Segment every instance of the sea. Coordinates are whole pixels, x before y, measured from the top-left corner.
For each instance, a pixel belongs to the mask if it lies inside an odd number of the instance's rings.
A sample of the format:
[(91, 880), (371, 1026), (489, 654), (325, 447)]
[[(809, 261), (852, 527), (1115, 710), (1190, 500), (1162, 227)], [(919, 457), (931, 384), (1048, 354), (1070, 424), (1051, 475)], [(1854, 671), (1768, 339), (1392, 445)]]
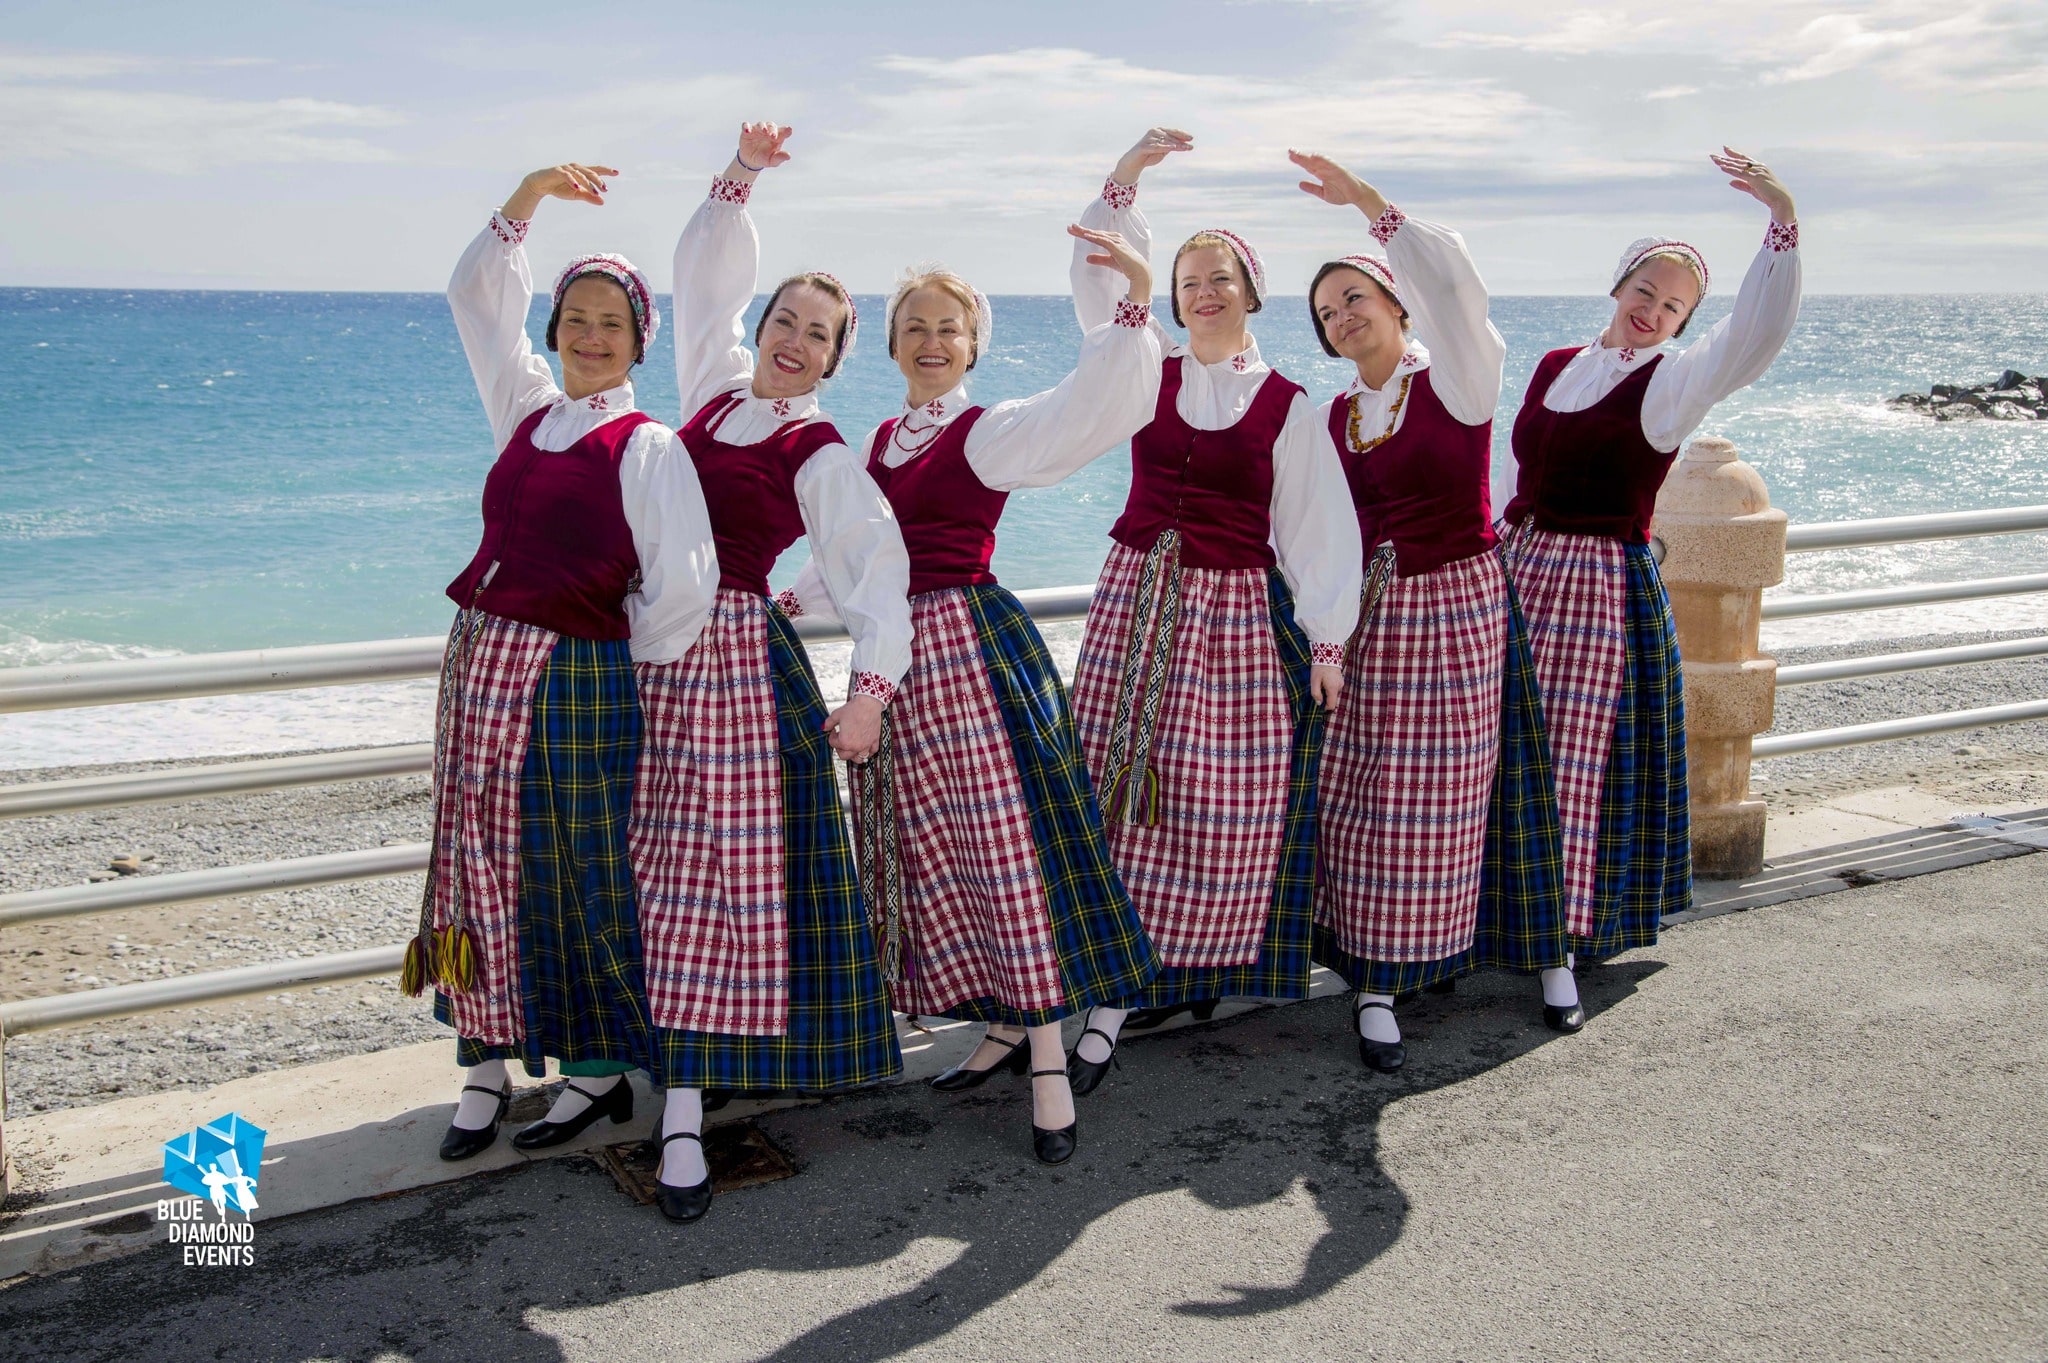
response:
[[(439, 634), (453, 610), (442, 590), (473, 552), (492, 441), (444, 299), (436, 294), (0, 289), (0, 668)], [(1885, 406), (1886, 398), (1941, 382), (1982, 382), (2009, 368), (2048, 374), (2048, 297), (2040, 296), (1811, 296), (1787, 349), (1759, 382), (1718, 406), (1700, 433), (1732, 439), (1794, 523), (2048, 503), (2048, 422), (1939, 423)], [(418, 682), (0, 716), (0, 769), (416, 742), (429, 734), (431, 684)], [(1128, 482), (1128, 456), (1119, 450), (1054, 488), (1013, 495), (1001, 527), (995, 571), (1013, 589), (1093, 581)], [(1809, 593), (2040, 570), (2044, 537), (2028, 535), (1791, 557), (1783, 592)], [(970, 393), (987, 403), (1054, 385), (1074, 361), (1079, 332), (1065, 296), (997, 297), (995, 345), (970, 377)], [(1545, 350), (1592, 340), (1611, 306), (1601, 297), (1497, 297), (1492, 316), (1508, 342), (1507, 382), (1493, 436), (1496, 508), (1513, 483), (1508, 433), (1534, 364)], [(1766, 631), (1767, 648), (2048, 624), (2048, 599), (2016, 599), (1787, 622)], [(1267, 360), (1321, 399), (1347, 380), (1347, 366), (1320, 353), (1301, 298), (1274, 298), (1252, 322)], [(903, 381), (879, 344), (869, 341), (827, 386), (824, 405), (851, 440), (899, 408)], [(640, 406), (667, 422), (680, 420), (669, 335), (662, 335), (638, 375)], [(801, 543), (776, 568), (775, 585), (786, 585), (804, 561)], [(1699, 335), (1730, 306), (1716, 297), (1692, 324)], [(538, 342), (545, 314), (537, 302), (529, 327)]]

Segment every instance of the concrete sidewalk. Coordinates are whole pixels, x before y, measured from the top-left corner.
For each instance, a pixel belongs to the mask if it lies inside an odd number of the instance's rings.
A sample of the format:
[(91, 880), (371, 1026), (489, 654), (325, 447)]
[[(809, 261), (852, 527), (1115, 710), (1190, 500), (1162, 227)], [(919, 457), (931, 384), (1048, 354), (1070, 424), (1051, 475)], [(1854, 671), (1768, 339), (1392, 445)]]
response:
[(2038, 1359), (2048, 1352), (2048, 1183), (2039, 1134), (2048, 1127), (2048, 938), (2041, 915), (2048, 860), (2020, 857), (1693, 922), (1587, 980), (1592, 1022), (1569, 1039), (1543, 1030), (1526, 982), (1487, 975), (1407, 1011), (1411, 1066), (1392, 1080), (1359, 1067), (1341, 999), (1253, 1012), (1125, 1046), (1123, 1068), (1082, 1105), (1081, 1153), (1056, 1171), (1030, 1160), (1026, 1089), (1008, 1078), (957, 1099), (908, 1085), (759, 1117), (799, 1176), (720, 1198), (704, 1223), (676, 1228), (626, 1198), (593, 1162), (572, 1158), (257, 1225), (254, 1268), (184, 1269), (166, 1246), (0, 1290), (0, 1354), (36, 1358), (797, 1359), (1873, 1359)]

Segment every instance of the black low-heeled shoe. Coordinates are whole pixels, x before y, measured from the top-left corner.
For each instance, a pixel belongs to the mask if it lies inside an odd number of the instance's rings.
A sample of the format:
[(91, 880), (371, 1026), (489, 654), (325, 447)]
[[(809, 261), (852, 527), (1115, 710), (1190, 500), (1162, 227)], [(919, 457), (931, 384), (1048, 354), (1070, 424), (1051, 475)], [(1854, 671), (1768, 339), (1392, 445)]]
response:
[(950, 1068), (931, 1080), (930, 1087), (941, 1092), (956, 1092), (971, 1089), (984, 1083), (997, 1072), (1006, 1071), (1015, 1074), (1023, 1074), (1028, 1066), (1029, 1056), (1025, 1046), (1026, 1037), (1020, 1036), (996, 1063), (984, 1068), (970, 1069), (964, 1064)]
[(721, 1110), (731, 1103), (735, 1095), (731, 1089), (715, 1088), (706, 1088), (701, 1093), (701, 1110), (706, 1114)]
[[(1361, 1060), (1367, 1068), (1379, 1073), (1394, 1073), (1405, 1065), (1405, 1046), (1403, 1042), (1381, 1042), (1360, 1035), (1358, 1039)], [(1392, 1005), (1378, 1002), (1361, 1002), (1354, 1007), (1354, 1029), (1356, 1031), (1358, 1019), (1367, 1008), (1381, 1008), (1393, 1014)]]
[(456, 1162), (471, 1158), (494, 1144), (497, 1138), (499, 1125), (509, 1107), (510, 1085), (508, 1081), (504, 1087), (497, 1089), (476, 1085), (464, 1085), (462, 1092), (473, 1091), (492, 1094), (498, 1098), (497, 1110), (488, 1126), (481, 1128), (461, 1128), (451, 1123), (439, 1147), (439, 1156), (443, 1161)]
[[(707, 1168), (706, 1178), (694, 1185), (679, 1187), (661, 1182), (657, 1170), (656, 1203), (661, 1213), (672, 1222), (685, 1223), (701, 1218), (708, 1211), (712, 1198), (712, 1181)], [(678, 1139), (696, 1140), (702, 1147), (702, 1139), (698, 1133), (685, 1131), (662, 1137), (661, 1146)]]
[[(1078, 1119), (1064, 1128), (1047, 1129), (1032, 1125), (1034, 1153), (1040, 1162), (1051, 1165), (1058, 1165), (1070, 1159), (1077, 1147)], [(1067, 1074), (1066, 1069), (1031, 1070), (1030, 1078), (1062, 1076)]]
[[(1068, 1057), (1066, 1072), (1075, 1097), (1091, 1094), (1101, 1083), (1113, 1065), (1120, 1068), (1120, 1063), (1116, 1057), (1116, 1040), (1098, 1028), (1088, 1025), (1077, 1039), (1075, 1051)], [(1080, 1041), (1091, 1035), (1100, 1037), (1110, 1045), (1110, 1053), (1101, 1061), (1091, 1061), (1081, 1056), (1079, 1049)]]
[(1191, 1014), (1196, 1021), (1210, 1021), (1222, 999), (1209, 998), (1165, 1006), (1132, 1010), (1124, 1024), (1122, 1031), (1155, 1029), (1183, 1013)]
[(1546, 1004), (1543, 1010), (1545, 1024), (1551, 1029), (1558, 1032), (1568, 1034), (1581, 1030), (1585, 1022), (1585, 1015), (1582, 1003), (1575, 1003), (1567, 1007)]
[(603, 1117), (609, 1117), (614, 1124), (625, 1124), (633, 1118), (634, 1097), (630, 1083), (622, 1077), (612, 1088), (595, 1094), (569, 1082), (565, 1086), (588, 1099), (587, 1107), (576, 1116), (560, 1122), (544, 1119), (534, 1122), (513, 1135), (510, 1142), (518, 1149), (529, 1150), (553, 1147), (570, 1141)]

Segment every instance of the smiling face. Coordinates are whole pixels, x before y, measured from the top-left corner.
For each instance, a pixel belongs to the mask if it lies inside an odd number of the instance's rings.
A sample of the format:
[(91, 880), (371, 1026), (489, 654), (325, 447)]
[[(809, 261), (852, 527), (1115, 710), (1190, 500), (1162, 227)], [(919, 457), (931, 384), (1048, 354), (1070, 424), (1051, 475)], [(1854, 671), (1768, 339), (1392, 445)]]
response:
[(1185, 247), (1174, 264), (1174, 319), (1195, 338), (1232, 338), (1244, 335), (1247, 314), (1256, 306), (1239, 258), (1227, 245), (1202, 243)]
[(572, 281), (563, 293), (558, 313), (550, 329), (549, 344), (560, 353), (564, 391), (574, 398), (610, 389), (627, 381), (632, 366), (640, 356), (639, 332), (626, 291), (615, 280), (599, 275), (584, 275)]
[(846, 304), (828, 289), (804, 279), (784, 285), (770, 302), (755, 335), (758, 354), (752, 390), (759, 397), (796, 397), (808, 392), (835, 368), (847, 313)]
[(1341, 266), (1330, 269), (1313, 288), (1311, 307), (1327, 351), (1361, 364), (1389, 346), (1405, 348), (1405, 312), (1380, 285), (1359, 269)]
[(895, 309), (890, 349), (910, 387), (913, 405), (948, 392), (960, 382), (975, 360), (975, 320), (971, 308), (955, 292), (935, 284), (923, 284), (906, 294)]
[(1701, 299), (1701, 281), (1688, 264), (1674, 256), (1653, 256), (1631, 272), (1613, 292), (1617, 307), (1603, 339), (1608, 347), (1654, 348), (1678, 334)]

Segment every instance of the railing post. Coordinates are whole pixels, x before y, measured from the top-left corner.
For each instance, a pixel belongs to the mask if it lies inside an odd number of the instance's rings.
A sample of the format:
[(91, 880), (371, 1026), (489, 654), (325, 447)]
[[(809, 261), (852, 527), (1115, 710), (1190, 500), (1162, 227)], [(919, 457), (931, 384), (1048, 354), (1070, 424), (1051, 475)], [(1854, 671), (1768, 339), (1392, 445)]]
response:
[(13, 1167), (6, 1147), (5, 1134), (6, 1089), (5, 1076), (5, 1024), (0, 1022), (0, 1202), (4, 1202), (12, 1190)]
[(1666, 548), (1661, 571), (1672, 601), (1684, 671), (1694, 870), (1703, 879), (1738, 879), (1757, 873), (1762, 867), (1766, 810), (1763, 802), (1749, 797), (1751, 739), (1773, 725), (1776, 662), (1758, 649), (1762, 590), (1783, 580), (1787, 515), (1770, 507), (1768, 491), (1757, 470), (1740, 460), (1731, 441), (1709, 437), (1692, 441), (1665, 481), (1656, 502), (1655, 532)]

